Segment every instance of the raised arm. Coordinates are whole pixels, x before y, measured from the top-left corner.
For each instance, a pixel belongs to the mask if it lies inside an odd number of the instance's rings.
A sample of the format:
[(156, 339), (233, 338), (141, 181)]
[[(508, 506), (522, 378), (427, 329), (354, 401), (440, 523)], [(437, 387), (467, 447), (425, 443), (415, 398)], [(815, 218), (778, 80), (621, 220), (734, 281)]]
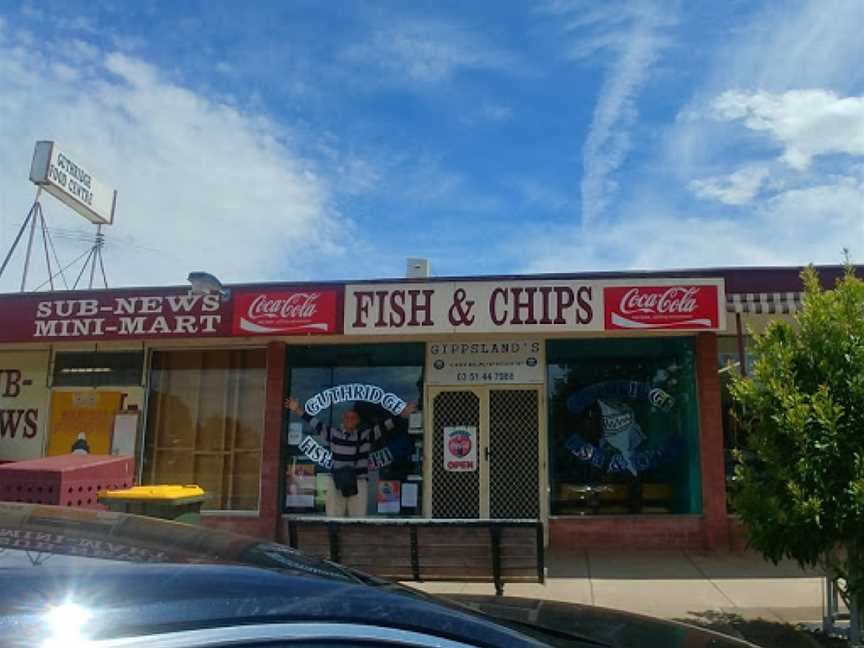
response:
[[(389, 432), (395, 429), (397, 423), (396, 418), (392, 416), (385, 419), (381, 425), (376, 425), (370, 430), (374, 441), (378, 441), (382, 437), (385, 430)], [(411, 414), (417, 410), (417, 406), (416, 403), (408, 403), (399, 414), (399, 417), (404, 418), (409, 418)]]
[(308, 414), (296, 399), (289, 397), (284, 401), (284, 407), (296, 415), (301, 416), (312, 428), (315, 433), (319, 435), (325, 443), (329, 443), (330, 439), (330, 428), (325, 424), (314, 417)]

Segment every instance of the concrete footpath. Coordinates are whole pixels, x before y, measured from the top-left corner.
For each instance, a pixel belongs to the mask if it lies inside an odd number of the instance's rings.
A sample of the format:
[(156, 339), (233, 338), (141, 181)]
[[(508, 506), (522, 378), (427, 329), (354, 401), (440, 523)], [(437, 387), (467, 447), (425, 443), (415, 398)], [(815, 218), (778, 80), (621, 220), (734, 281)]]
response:
[[(825, 584), (816, 574), (804, 572), (792, 561), (775, 566), (754, 553), (705, 552), (674, 550), (603, 550), (591, 549), (547, 554), (548, 575), (546, 584), (507, 584), (504, 596), (538, 598), (608, 607), (665, 618), (712, 624), (719, 619), (760, 620), (776, 624), (821, 623)], [(431, 593), (495, 594), (491, 584), (447, 583), (406, 583)]]

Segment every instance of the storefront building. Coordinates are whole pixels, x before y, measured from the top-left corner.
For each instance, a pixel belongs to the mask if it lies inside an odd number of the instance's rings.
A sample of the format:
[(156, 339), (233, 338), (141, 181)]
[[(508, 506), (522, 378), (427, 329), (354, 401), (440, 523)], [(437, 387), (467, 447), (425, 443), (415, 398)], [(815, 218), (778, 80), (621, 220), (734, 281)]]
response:
[[(199, 483), (209, 494), (205, 523), (283, 542), (290, 516), (325, 516), (333, 452), (308, 421), (285, 410), (285, 399), (296, 398), (319, 423), (337, 426), (347, 410), (354, 410), (370, 434), (367, 517), (541, 519), (552, 547), (608, 546), (725, 548), (736, 542), (736, 527), (726, 508), (727, 453), (738, 437), (724, 413), (722, 387), (732, 363), (747, 370), (746, 331), (762, 329), (770, 319), (789, 317), (800, 304), (799, 268), (721, 269), (650, 273), (393, 280), (350, 283), (236, 285), (227, 293), (196, 294), (179, 287), (0, 295), (0, 462), (71, 452), (133, 454), (141, 483)], [(841, 269), (821, 268), (823, 282), (830, 287)]]

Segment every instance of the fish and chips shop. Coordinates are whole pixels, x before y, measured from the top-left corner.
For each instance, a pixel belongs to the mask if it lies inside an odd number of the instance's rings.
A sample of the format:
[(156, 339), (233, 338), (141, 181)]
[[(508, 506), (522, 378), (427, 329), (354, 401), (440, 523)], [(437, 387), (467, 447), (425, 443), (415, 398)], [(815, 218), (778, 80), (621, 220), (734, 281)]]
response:
[[(400, 279), (354, 282), (247, 284), (205, 294), (181, 286), (0, 295), (0, 461), (6, 462), (74, 452), (132, 455), (139, 484), (200, 484), (208, 494), (202, 523), (285, 542), (288, 521), (337, 515), (372, 519), (540, 520), (551, 546), (729, 547), (737, 530), (726, 504), (727, 459), (738, 437), (724, 409), (724, 375), (732, 367), (746, 372), (748, 331), (762, 329), (770, 319), (787, 318), (800, 306), (799, 268), (733, 269), (664, 272)], [(822, 277), (828, 286), (839, 268), (823, 268)]]

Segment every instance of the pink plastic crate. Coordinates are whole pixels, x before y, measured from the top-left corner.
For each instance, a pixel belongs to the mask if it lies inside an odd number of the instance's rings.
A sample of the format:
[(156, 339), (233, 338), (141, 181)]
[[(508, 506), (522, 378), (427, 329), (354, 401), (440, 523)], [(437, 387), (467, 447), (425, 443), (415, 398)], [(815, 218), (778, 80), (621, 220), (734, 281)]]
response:
[(69, 454), (0, 465), (0, 501), (49, 504), (89, 509), (106, 510), (107, 507), (98, 503), (97, 494), (100, 490), (129, 488), (134, 485), (134, 459), (128, 456)]

